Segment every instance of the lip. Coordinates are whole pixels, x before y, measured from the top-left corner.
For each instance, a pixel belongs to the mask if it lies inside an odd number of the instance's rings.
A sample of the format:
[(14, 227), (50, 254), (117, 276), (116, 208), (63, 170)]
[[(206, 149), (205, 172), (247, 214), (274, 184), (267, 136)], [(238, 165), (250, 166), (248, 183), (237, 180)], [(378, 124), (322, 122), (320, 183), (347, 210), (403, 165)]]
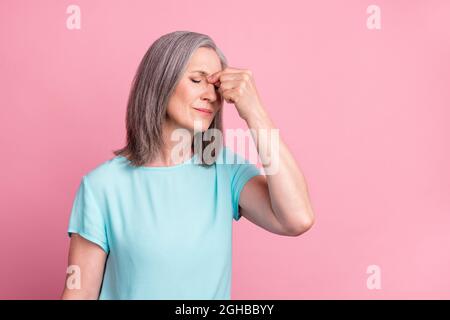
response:
[(203, 108), (193, 108), (196, 110), (206, 115), (207, 114), (212, 114), (213, 112), (211, 110)]

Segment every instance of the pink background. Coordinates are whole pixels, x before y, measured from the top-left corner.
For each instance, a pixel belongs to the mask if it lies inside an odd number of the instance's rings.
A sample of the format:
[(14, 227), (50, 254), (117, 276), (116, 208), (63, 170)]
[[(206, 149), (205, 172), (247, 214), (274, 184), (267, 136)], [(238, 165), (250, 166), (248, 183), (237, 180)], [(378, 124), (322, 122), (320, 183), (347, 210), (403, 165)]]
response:
[[(1, 175), (0, 184), (0, 299), (59, 299), (64, 285), (69, 240), (66, 231), (73, 199), (82, 175), (112, 156), (111, 150), (121, 147), (125, 140), (125, 108), (131, 81), (140, 60), (151, 43), (163, 34), (177, 30), (192, 30), (210, 35), (223, 50), (232, 67), (252, 69), (261, 96), (282, 136), (295, 156), (308, 181), (317, 219), (313, 229), (298, 238), (283, 237), (269, 233), (244, 219), (234, 224), (232, 299), (337, 299), (450, 298), (450, 128), (448, 124), (450, 101), (450, 1), (276, 1), (276, 5), (268, 1), (32, 1), (2, 0), (0, 4)], [(66, 8), (71, 3), (81, 7), (81, 30), (66, 29)], [(368, 30), (366, 9), (371, 3), (381, 7), (381, 30)], [(373, 264), (381, 267), (381, 290), (368, 290), (366, 268)], [(226, 105), (225, 122), (227, 128), (245, 127), (232, 105)]]

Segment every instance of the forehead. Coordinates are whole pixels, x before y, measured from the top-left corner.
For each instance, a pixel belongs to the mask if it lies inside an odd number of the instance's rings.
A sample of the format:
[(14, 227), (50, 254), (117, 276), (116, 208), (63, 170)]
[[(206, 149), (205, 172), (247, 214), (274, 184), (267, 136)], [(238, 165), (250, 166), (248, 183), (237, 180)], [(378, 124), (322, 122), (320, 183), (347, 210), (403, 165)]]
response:
[(191, 73), (203, 75), (209, 75), (222, 70), (221, 62), (217, 54), (213, 49), (205, 48), (198, 48), (192, 55), (187, 68), (188, 73)]

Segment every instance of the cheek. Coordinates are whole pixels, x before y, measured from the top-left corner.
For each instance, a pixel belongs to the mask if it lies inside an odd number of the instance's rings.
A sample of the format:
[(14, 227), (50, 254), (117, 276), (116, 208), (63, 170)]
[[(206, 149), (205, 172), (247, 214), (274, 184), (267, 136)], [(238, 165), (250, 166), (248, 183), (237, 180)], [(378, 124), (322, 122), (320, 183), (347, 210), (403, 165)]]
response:
[(176, 95), (178, 100), (185, 103), (192, 103), (201, 92), (199, 85), (197, 85), (189, 80), (185, 80), (185, 81), (180, 82), (176, 90)]
[(167, 111), (167, 115), (171, 118), (179, 121), (184, 119), (189, 116), (193, 103), (196, 99), (192, 97), (192, 90), (177, 90), (170, 100), (168, 106)]
[(191, 121), (193, 116), (195, 118), (195, 113), (192, 108), (199, 101), (201, 97), (202, 91), (201, 87), (197, 84), (193, 83), (190, 79), (186, 79), (179, 82), (170, 100), (167, 111), (167, 115), (172, 119), (178, 122), (183, 123), (187, 121)]
[(173, 100), (168, 106), (167, 112), (167, 116), (171, 119), (176, 121), (179, 122), (186, 118), (188, 106), (187, 108), (186, 104), (179, 100)]
[(176, 88), (173, 93), (170, 99), (172, 105), (181, 105), (187, 103), (189, 99), (189, 91), (185, 84), (184, 86), (183, 83), (180, 83)]

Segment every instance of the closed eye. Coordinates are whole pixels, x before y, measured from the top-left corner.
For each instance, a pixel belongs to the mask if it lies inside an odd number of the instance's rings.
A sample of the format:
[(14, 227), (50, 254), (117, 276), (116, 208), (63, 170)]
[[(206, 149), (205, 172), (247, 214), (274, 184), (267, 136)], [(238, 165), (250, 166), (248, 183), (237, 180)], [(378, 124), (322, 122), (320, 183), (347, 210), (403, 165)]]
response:
[[(202, 80), (197, 80), (191, 79), (192, 82), (196, 83), (200, 83), (201, 81)], [(215, 90), (218, 91), (219, 89), (219, 87), (214, 85)]]

